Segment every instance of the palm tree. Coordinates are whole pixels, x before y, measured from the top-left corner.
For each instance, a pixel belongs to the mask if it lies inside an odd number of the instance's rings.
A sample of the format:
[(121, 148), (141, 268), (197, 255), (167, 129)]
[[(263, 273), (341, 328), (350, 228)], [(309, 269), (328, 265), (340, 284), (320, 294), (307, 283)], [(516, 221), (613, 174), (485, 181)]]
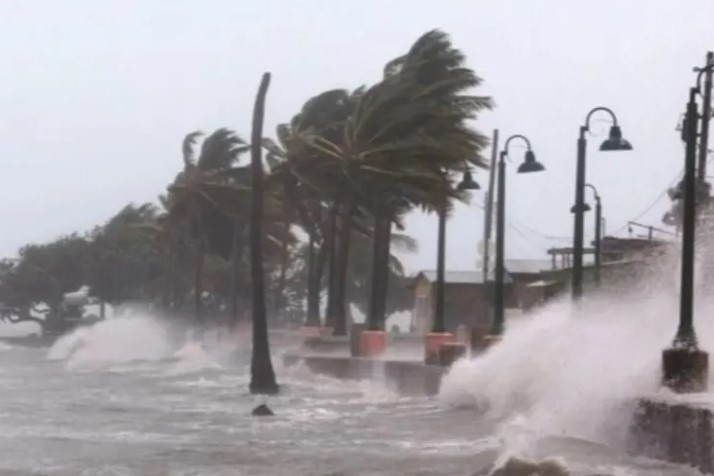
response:
[(250, 389), (251, 393), (268, 394), (278, 393), (279, 389), (272, 364), (269, 345), (265, 299), (262, 245), (263, 195), (262, 134), (264, 116), (265, 100), (270, 81), (270, 73), (264, 73), (257, 93), (253, 115), (251, 141), (252, 200), (251, 213), (251, 227), (250, 231), (253, 320), (253, 341)]
[(475, 118), (478, 111), (492, 107), (490, 98), (462, 94), (465, 90), (479, 85), (481, 81), (473, 71), (463, 66), (465, 58), (461, 52), (453, 47), (445, 33), (435, 30), (427, 33), (418, 39), (407, 54), (386, 64), (384, 80), (354, 95), (351, 101), (351, 111), (347, 118), (338, 122), (341, 133), (333, 135), (317, 134), (308, 137), (308, 144), (320, 153), (326, 162), (335, 164), (342, 169), (335, 181), (348, 198), (344, 203), (355, 200), (369, 211), (373, 218), (373, 254), (374, 264), (369, 324), (374, 330), (382, 327), (385, 311), (389, 249), (392, 224), (414, 206), (434, 210), (443, 203), (444, 197), (463, 199), (464, 195), (457, 192), (449, 180), (454, 171), (462, 171), (467, 163), (482, 167), (485, 162), (480, 153), (487, 144), (487, 137), (467, 126), (467, 121)]
[(194, 280), (193, 290), (195, 319), (202, 321), (203, 267), (206, 253), (208, 216), (214, 217), (235, 206), (237, 189), (231, 182), (231, 174), (240, 155), (248, 149), (244, 141), (233, 132), (224, 128), (216, 131), (204, 140), (197, 160), (194, 150), (198, 137), (203, 134), (197, 131), (189, 134), (184, 139), (182, 148), (184, 167), (169, 188), (169, 209), (167, 214), (168, 226), (173, 227), (180, 223), (187, 223), (189, 227), (194, 249)]

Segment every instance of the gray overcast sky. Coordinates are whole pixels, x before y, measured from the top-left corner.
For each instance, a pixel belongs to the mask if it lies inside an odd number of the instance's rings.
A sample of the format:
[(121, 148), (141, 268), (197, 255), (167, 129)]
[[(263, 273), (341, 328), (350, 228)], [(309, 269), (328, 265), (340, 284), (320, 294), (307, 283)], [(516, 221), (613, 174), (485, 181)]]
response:
[[(497, 126), (503, 135), (525, 133), (548, 172), (529, 176), (508, 175), (508, 249), (510, 257), (543, 257), (548, 246), (568, 243), (541, 235), (570, 236), (577, 131), (589, 109), (600, 104), (612, 107), (618, 115), (625, 137), (635, 145), (633, 153), (597, 153), (598, 136), (589, 142), (588, 178), (603, 194), (608, 231), (613, 232), (650, 205), (681, 171), (683, 146), (674, 130), (694, 77), (691, 67), (702, 64), (707, 49), (714, 49), (714, 3), (710, 0), (537, 0), (359, 0), (265, 0), (253, 2), (234, 0), (1, 0), (0, 5), (0, 164), (0, 216), (3, 224), (0, 255), (13, 255), (20, 244), (48, 239), (101, 223), (128, 202), (153, 201), (180, 168), (180, 141), (186, 132), (229, 126), (247, 138), (253, 97), (262, 72), (272, 71), (273, 81), (268, 99), (266, 132), (292, 116), (309, 96), (333, 87), (353, 88), (379, 79), (384, 62), (405, 51), (420, 34), (435, 27), (447, 31), (485, 82), (479, 93), (493, 95), (498, 107), (480, 118), (477, 126), (487, 134)], [(461, 205), (449, 225), (447, 265), (454, 270), (474, 267), (483, 218), (481, 209)], [(405, 259), (409, 270), (435, 267), (436, 217), (415, 215), (408, 221), (408, 232), (420, 239), (420, 252)], [(665, 198), (639, 220), (657, 225), (669, 204)], [(523, 149), (512, 148), (513, 160), (520, 160)], [(608, 123), (595, 121), (595, 129), (606, 130)], [(477, 179), (485, 185), (487, 174), (479, 172)]]

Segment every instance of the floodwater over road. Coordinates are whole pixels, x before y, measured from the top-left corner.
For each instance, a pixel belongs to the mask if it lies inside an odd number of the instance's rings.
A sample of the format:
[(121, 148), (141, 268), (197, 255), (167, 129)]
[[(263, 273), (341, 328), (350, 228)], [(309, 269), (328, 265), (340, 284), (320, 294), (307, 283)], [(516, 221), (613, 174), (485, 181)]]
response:
[[(173, 344), (160, 325), (148, 318), (123, 318), (104, 322), (59, 340), (51, 350), (3, 346), (0, 351), (0, 475), (104, 476), (335, 475), (486, 475), (511, 457), (534, 461), (555, 458), (572, 474), (640, 475), (647, 474), (684, 476), (696, 472), (625, 455), (622, 451), (586, 440), (588, 435), (570, 435), (570, 427), (555, 417), (573, 415), (573, 389), (564, 389), (567, 397), (560, 405), (522, 371), (505, 380), (495, 379), (498, 365), (517, 366), (521, 352), (506, 358), (494, 353), (488, 370), (476, 362), (459, 364), (447, 378), (440, 398), (402, 398), (378, 382), (344, 382), (311, 374), (300, 366), (283, 368), (277, 355), (294, 345), (287, 341), (275, 343), (275, 362), (283, 393), (267, 400), (277, 416), (264, 418), (250, 417), (251, 409), (266, 399), (248, 394), (247, 349), (231, 354), (235, 343)], [(507, 381), (553, 406), (549, 412), (534, 412), (531, 397), (517, 398)], [(512, 332), (522, 349), (528, 349), (527, 336), (539, 332), (526, 327)], [(491, 384), (474, 380), (480, 377), (492, 379)], [(519, 364), (537, 369), (532, 361)], [(587, 418), (578, 424), (587, 427)]]

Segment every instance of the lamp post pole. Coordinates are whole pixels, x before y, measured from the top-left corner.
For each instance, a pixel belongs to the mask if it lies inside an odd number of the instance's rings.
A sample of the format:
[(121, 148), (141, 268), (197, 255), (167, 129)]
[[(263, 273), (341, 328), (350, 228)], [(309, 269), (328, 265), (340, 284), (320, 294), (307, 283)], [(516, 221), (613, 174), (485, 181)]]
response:
[[(445, 280), (446, 224), (449, 186), (448, 177), (444, 174), (442, 185), (438, 215), (437, 272), (435, 304), (431, 332), (425, 336), (425, 363), (434, 364), (439, 362), (439, 352), (442, 344), (449, 341), (452, 335), (447, 332), (445, 317)], [(481, 187), (473, 180), (471, 173), (467, 167), (461, 182), (457, 186), (458, 190), (476, 190)]]
[(498, 166), (497, 197), (495, 276), (494, 303), (494, 314), (490, 336), (496, 338), (502, 335), (504, 329), (505, 313), (505, 221), (506, 185), (506, 159), (510, 142), (516, 138), (526, 143), (527, 149), (524, 162), (518, 168), (519, 173), (539, 172), (545, 170), (544, 166), (535, 160), (535, 156), (531, 149), (531, 144), (527, 137), (518, 134), (511, 136), (507, 139), (501, 152)]
[(596, 188), (591, 184), (584, 185), (593, 191), (596, 205), (595, 206), (595, 281), (596, 286), (599, 287), (601, 280), (601, 251), (602, 229), (602, 209), (601, 198)]
[(503, 333), (505, 309), (505, 268), (504, 264), (505, 246), (505, 188), (506, 184), (505, 175), (505, 158), (507, 154), (508, 142), (514, 137), (512, 136), (507, 140), (503, 150), (501, 151), (498, 165), (497, 196), (496, 234), (495, 257), (495, 271), (494, 308), (491, 335), (499, 336)]
[(698, 179), (703, 183), (706, 179), (706, 170), (708, 150), (709, 126), (712, 113), (711, 107), (712, 95), (712, 68), (714, 65), (714, 52), (709, 51), (706, 56), (706, 64), (704, 70), (705, 81), (704, 88), (702, 92), (703, 100), (698, 157)]
[(609, 136), (600, 146), (600, 151), (632, 150), (630, 143), (623, 139), (621, 131), (617, 123), (617, 119), (613, 111), (605, 107), (596, 107), (587, 114), (585, 124), (581, 126), (577, 146), (577, 159), (575, 189), (574, 222), (573, 245), (573, 263), (571, 287), (572, 296), (575, 301), (579, 301), (582, 295), (583, 273), (584, 225), (584, 214), (585, 210), (584, 193), (586, 178), (586, 143), (585, 135), (589, 130), (591, 117), (597, 112), (606, 112), (611, 116), (613, 123), (610, 129)]
[(446, 201), (447, 199), (445, 189), (441, 195), (442, 202), (439, 209), (438, 224), (437, 262), (437, 271), (436, 296), (432, 329), (432, 333), (442, 333), (446, 332), (446, 328), (444, 318), (445, 264), (445, 250), (446, 228)]
[(696, 213), (698, 181), (696, 175), (696, 151), (698, 116), (696, 101), (697, 88), (691, 88), (687, 105), (685, 125), (685, 169), (683, 185), (684, 203), (682, 238), (680, 306), (678, 329), (671, 348), (663, 350), (663, 383), (676, 392), (702, 392), (707, 390), (708, 362), (708, 353), (699, 350), (693, 323), (695, 246)]
[(602, 207), (600, 195), (596, 195), (596, 213), (595, 236), (595, 283), (598, 288), (601, 282), (601, 262), (602, 256), (601, 254), (602, 238), (601, 228), (602, 224)]
[(580, 133), (577, 144), (576, 186), (575, 195), (574, 224), (573, 253), (572, 286), (572, 296), (574, 300), (579, 300), (582, 294), (582, 275), (583, 253), (584, 213), (584, 191), (585, 179), (586, 143), (585, 134), (588, 126), (580, 127)]
[(682, 240), (680, 296), (680, 314), (679, 325), (675, 341), (675, 346), (696, 347), (697, 343), (693, 323), (694, 259), (695, 241), (696, 205), (696, 151), (698, 114), (695, 100), (696, 90), (692, 87), (687, 108), (687, 123), (685, 157), (684, 196), (684, 206)]

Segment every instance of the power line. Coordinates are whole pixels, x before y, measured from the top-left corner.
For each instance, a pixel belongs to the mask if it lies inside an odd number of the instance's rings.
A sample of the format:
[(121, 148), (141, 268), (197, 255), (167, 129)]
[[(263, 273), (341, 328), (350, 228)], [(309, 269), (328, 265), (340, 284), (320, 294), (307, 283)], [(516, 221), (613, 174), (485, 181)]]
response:
[(512, 216), (508, 215), (508, 219), (518, 224), (522, 228), (531, 233), (539, 236), (549, 240), (561, 241), (565, 241), (572, 240), (572, 236), (562, 236), (550, 235), (536, 230), (525, 225), (517, 220)]
[[(627, 228), (630, 222), (636, 221), (653, 209), (656, 204), (666, 195), (668, 191), (684, 174), (684, 168), (678, 174), (669, 184), (664, 191), (660, 193), (654, 201), (639, 214), (636, 217), (629, 220), (615, 231), (613, 235), (618, 233)], [(714, 156), (707, 160), (707, 164), (711, 163), (714, 159)]]
[(624, 224), (620, 227), (615, 230), (612, 234), (615, 235), (619, 233), (628, 227), (630, 222), (637, 221), (645, 215), (655, 207), (663, 197), (667, 194), (669, 189), (680, 179), (684, 172), (683, 168), (679, 173), (651, 203), (641, 212), (635, 217), (630, 219)]

